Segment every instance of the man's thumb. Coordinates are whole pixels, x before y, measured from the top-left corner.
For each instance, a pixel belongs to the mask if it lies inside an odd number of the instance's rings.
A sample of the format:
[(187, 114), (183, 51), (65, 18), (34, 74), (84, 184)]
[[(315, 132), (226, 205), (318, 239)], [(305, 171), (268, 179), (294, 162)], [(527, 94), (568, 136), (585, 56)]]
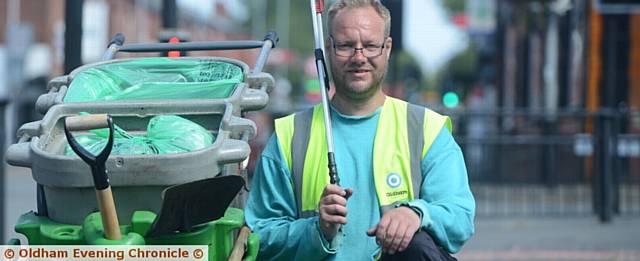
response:
[(368, 236), (375, 236), (376, 228), (374, 227), (369, 229), (368, 229), (366, 233), (367, 233)]

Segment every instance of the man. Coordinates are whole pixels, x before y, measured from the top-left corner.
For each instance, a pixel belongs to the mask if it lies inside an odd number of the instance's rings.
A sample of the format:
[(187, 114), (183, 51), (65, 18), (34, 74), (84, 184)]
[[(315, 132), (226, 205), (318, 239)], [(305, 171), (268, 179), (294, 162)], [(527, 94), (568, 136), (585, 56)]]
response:
[(331, 101), (331, 113), (337, 166), (341, 186), (329, 184), (324, 128), (321, 106), (276, 120), (275, 133), (270, 139), (259, 160), (245, 212), (247, 224), (261, 237), (259, 259), (272, 260), (369, 260), (381, 257), (385, 260), (455, 260), (448, 254), (457, 252), (474, 231), (475, 202), (469, 188), (463, 157), (450, 132), (451, 120), (427, 109), (386, 96), (381, 90), (392, 46), (389, 11), (376, 0), (338, 0), (329, 10), (327, 50), (335, 86), (335, 93)]

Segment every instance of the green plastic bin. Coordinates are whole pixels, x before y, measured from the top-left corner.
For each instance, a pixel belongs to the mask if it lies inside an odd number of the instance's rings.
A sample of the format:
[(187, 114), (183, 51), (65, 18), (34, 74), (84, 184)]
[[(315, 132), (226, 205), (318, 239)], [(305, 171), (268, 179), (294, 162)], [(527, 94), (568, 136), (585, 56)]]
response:
[[(209, 260), (214, 261), (227, 259), (232, 250), (234, 242), (234, 232), (242, 227), (244, 222), (244, 215), (241, 209), (234, 208), (228, 208), (222, 218), (196, 227), (194, 231), (158, 237), (144, 237), (157, 217), (153, 212), (145, 211), (137, 211), (132, 215), (130, 224), (120, 226), (123, 237), (121, 240), (109, 240), (104, 238), (100, 213), (96, 212), (87, 216), (82, 225), (74, 225), (58, 223), (44, 217), (40, 217), (31, 212), (21, 215), (15, 227), (15, 231), (26, 236), (29, 245), (207, 245), (209, 252)], [(256, 260), (259, 246), (259, 237), (255, 234), (250, 234), (247, 243), (247, 248), (244, 261)], [(12, 244), (18, 244), (17, 240), (11, 239)]]

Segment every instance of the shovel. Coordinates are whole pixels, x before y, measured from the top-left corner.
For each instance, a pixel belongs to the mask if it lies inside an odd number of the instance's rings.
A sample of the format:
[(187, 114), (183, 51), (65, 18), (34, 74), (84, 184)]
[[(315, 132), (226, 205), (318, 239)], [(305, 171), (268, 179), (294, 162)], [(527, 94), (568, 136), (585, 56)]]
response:
[[(97, 114), (93, 115), (66, 117), (64, 121), (64, 128), (66, 137), (69, 144), (73, 151), (85, 162), (90, 166), (93, 178), (100, 213), (102, 218), (102, 223), (104, 228), (105, 238), (112, 240), (120, 240), (121, 236), (117, 214), (109, 181), (105, 167), (105, 163), (111, 151), (113, 143), (113, 135), (114, 129), (112, 120), (110, 116), (106, 114)], [(78, 143), (71, 132), (76, 131), (89, 130), (109, 127), (109, 139), (104, 149), (96, 156), (89, 152)]]
[(229, 175), (200, 180), (172, 186), (167, 188), (162, 192), (163, 198), (160, 212), (146, 236), (150, 237), (154, 237), (173, 234), (177, 232), (189, 232), (195, 226), (221, 218), (232, 201), (240, 190), (244, 185), (244, 180), (241, 176), (233, 175)]
[(251, 231), (248, 226), (243, 226), (240, 231), (236, 240), (234, 246), (230, 255), (228, 259), (228, 261), (238, 261), (242, 260), (243, 255), (244, 256), (247, 245), (248, 238), (251, 233)]

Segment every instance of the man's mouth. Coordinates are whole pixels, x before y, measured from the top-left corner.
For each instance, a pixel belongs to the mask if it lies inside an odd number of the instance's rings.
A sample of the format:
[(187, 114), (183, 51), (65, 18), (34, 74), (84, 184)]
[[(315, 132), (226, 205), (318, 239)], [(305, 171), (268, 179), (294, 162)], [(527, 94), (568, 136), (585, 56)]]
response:
[(350, 69), (352, 70), (347, 70), (348, 73), (359, 75), (357, 74), (363, 74), (368, 72), (371, 70), (361, 69)]

